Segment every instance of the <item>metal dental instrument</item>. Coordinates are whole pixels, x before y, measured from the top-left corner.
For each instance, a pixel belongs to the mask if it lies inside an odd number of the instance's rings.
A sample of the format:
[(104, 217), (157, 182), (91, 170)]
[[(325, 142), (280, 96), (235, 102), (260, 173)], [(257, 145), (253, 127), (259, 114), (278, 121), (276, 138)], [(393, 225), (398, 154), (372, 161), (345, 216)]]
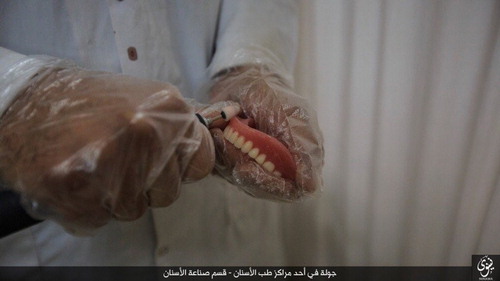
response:
[(218, 120), (223, 119), (226, 121), (228, 121), (232, 118), (237, 115), (241, 112), (241, 107), (236, 105), (230, 105), (232, 106), (227, 106), (223, 108), (219, 114), (213, 117), (206, 117), (196, 112), (196, 116), (202, 124), (208, 128), (210, 128), (210, 125), (214, 122)]

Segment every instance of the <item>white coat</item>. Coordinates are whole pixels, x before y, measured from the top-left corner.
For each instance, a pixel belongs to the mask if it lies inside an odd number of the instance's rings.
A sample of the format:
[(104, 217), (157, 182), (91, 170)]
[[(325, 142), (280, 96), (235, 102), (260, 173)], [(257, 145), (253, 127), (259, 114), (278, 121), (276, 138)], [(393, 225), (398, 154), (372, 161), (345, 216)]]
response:
[[(49, 1), (3, 1), (0, 7), (0, 47), (0, 72), (5, 72), (13, 61), (23, 59), (21, 55), (33, 55), (42, 54), (69, 59), (88, 69), (125, 73), (130, 75), (173, 83), (179, 87), (184, 96), (206, 102), (207, 98), (203, 89), (213, 74), (227, 67), (266, 58), (263, 49), (272, 51), (274, 60), (290, 73), (293, 68), (297, 37), (297, 9), (292, 1), (168, 1), (159, 0), (145, 1), (70, 1)], [(184, 186), (178, 201), (168, 208), (152, 210), (137, 221), (127, 223), (113, 222), (99, 230), (93, 237), (75, 237), (66, 233), (55, 222), (47, 221), (0, 240), (0, 265), (257, 265), (286, 265), (286, 249), (283, 237), (280, 204), (252, 198), (216, 177), (210, 177), (200, 182)], [(137, 52), (137, 60), (131, 60), (127, 51), (132, 46)], [(246, 56), (234, 56), (237, 50), (248, 49)], [(4, 86), (12, 82), (4, 79), (0, 82)]]

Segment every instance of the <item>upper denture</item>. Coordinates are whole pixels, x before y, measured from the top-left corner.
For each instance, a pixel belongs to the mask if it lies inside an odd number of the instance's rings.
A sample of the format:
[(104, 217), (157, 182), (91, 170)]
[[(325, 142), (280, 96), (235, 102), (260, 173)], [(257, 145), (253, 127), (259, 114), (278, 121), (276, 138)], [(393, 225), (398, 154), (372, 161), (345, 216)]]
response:
[(275, 138), (253, 128), (252, 128), (245, 124), (246, 122), (238, 117), (235, 117), (230, 120), (224, 131), (224, 137), (236, 147), (240, 149), (243, 153), (247, 153), (252, 158), (266, 170), (278, 176), (292, 180), (295, 180), (296, 172), (296, 164), (291, 154), (285, 145)]

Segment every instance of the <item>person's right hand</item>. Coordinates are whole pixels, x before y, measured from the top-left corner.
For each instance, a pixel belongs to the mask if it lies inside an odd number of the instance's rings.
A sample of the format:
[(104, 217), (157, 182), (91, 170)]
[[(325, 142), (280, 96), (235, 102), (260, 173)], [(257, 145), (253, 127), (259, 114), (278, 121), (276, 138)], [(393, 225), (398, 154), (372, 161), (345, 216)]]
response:
[[(282, 76), (263, 65), (256, 64), (236, 67), (217, 77), (211, 91), (213, 102), (226, 102), (230, 101), (239, 103), (244, 115), (254, 121), (257, 130), (276, 139), (292, 155), (288, 158), (281, 153), (273, 159), (268, 156), (282, 149), (273, 144), (270, 138), (261, 139), (260, 144), (254, 133), (249, 133), (245, 126), (239, 126), (235, 131), (241, 134), (242, 138), (251, 142), (251, 147), (256, 147), (258, 152), (252, 157), (250, 152), (236, 147), (222, 131), (216, 128), (211, 130), (216, 150), (216, 171), (225, 178), (248, 193), (256, 197), (282, 201), (295, 201), (313, 193), (322, 187), (322, 179), (321, 174), (324, 161), (323, 139), (314, 110), (308, 107), (307, 101), (295, 93), (290, 85)], [(257, 155), (263, 155), (264, 159), (259, 165)], [(272, 165), (270, 169), (266, 169), (265, 165), (268, 160)], [(278, 170), (281, 166), (281, 173), (277, 174), (273, 171)]]
[(132, 220), (141, 216), (149, 206), (154, 207), (168, 206), (179, 196), (180, 182), (198, 180), (210, 173), (213, 167), (215, 154), (210, 132), (196, 120), (193, 108), (185, 103), (177, 89), (169, 84), (145, 80), (117, 74), (88, 71), (73, 67), (48, 67), (33, 78), (28, 89), (17, 98), (0, 120), (0, 180), (32, 202), (67, 227), (77, 229), (94, 228), (104, 225), (111, 219)]

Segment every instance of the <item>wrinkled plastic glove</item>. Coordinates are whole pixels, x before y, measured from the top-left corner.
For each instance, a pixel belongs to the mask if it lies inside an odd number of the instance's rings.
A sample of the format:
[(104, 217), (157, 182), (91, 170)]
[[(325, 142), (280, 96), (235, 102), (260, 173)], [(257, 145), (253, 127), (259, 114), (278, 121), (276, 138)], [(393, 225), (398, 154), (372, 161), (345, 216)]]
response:
[(169, 84), (145, 80), (123, 75), (89, 71), (57, 62), (42, 69), (31, 79), (27, 88), (10, 106), (0, 120), (0, 179), (26, 199), (28, 211), (32, 214), (57, 220), (70, 231), (86, 233), (105, 224), (110, 220), (133, 220), (139, 217), (150, 207), (162, 207), (170, 205), (179, 195), (181, 182), (198, 180), (210, 173), (214, 164), (214, 147), (209, 131), (196, 120), (193, 107), (185, 103), (177, 89)]
[[(256, 197), (282, 201), (294, 201), (312, 193), (321, 188), (322, 184), (321, 172), (324, 160), (323, 139), (316, 118), (315, 112), (308, 108), (308, 104), (306, 100), (294, 93), (288, 82), (280, 76), (263, 65), (248, 65), (231, 69), (217, 77), (211, 90), (212, 102), (233, 101), (240, 103), (243, 112), (242, 117), (250, 119), (256, 129), (276, 139), (284, 145), (292, 155), (295, 169), (286, 163), (273, 163), (270, 169), (266, 169), (265, 164), (259, 164), (256, 155), (249, 156), (251, 152), (244, 152), (249, 149), (238, 148), (233, 136), (233, 143), (227, 139), (221, 129), (217, 128), (211, 130), (216, 150), (216, 169), (219, 174), (248, 193)], [(237, 131), (241, 129), (240, 135), (244, 136), (245, 141), (251, 140), (254, 147), (260, 147), (260, 154), (266, 154), (273, 153), (279, 149), (272, 145), (264, 146), (271, 141), (264, 141), (254, 140), (254, 133), (247, 133), (248, 129), (239, 123)], [(276, 171), (281, 164), (286, 166), (281, 168), (282, 174), (268, 171)], [(293, 174), (285, 178), (282, 173), (292, 171)]]

